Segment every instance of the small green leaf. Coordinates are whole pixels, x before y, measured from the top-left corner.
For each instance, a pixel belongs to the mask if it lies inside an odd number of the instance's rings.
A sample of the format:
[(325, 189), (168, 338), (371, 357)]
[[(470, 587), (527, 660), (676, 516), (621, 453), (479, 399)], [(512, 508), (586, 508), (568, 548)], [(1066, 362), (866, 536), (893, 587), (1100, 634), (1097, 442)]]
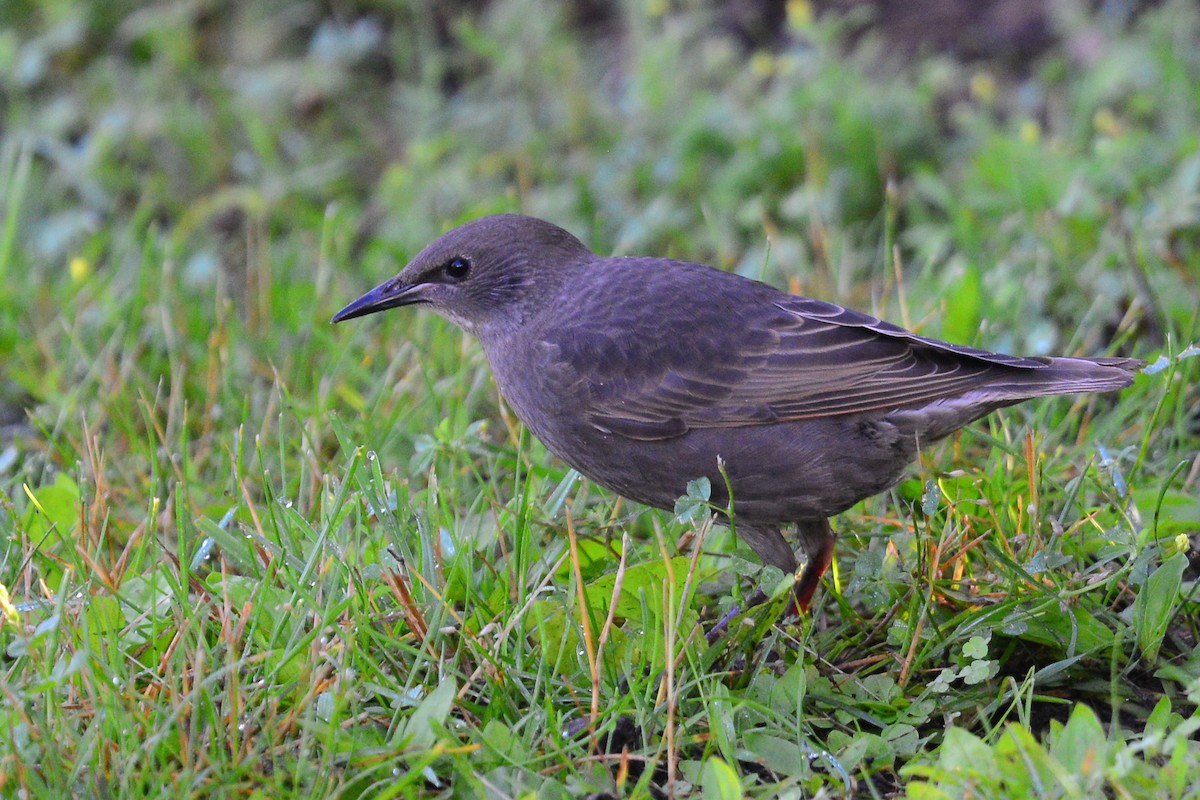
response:
[(1152, 661), (1156, 659), (1169, 623), (1177, 608), (1183, 573), (1188, 564), (1188, 559), (1185, 553), (1176, 553), (1155, 570), (1148, 578), (1138, 593), (1134, 606), (1134, 618), (1139, 647), (1146, 659)]
[(68, 474), (59, 473), (52, 484), (34, 490), (27, 486), (23, 489), (31, 502), (24, 515), (23, 526), (30, 538), (38, 543), (49, 531), (54, 530), (59, 537), (67, 537), (79, 522), (81, 494), (78, 487)]
[(1087, 704), (1079, 703), (1074, 708), (1065, 726), (1051, 740), (1049, 748), (1050, 755), (1075, 776), (1084, 777), (1087, 770), (1102, 769), (1107, 762), (1108, 741), (1103, 728), (1094, 711)]
[(745, 747), (769, 769), (780, 774), (793, 775), (799, 770), (803, 770), (809, 762), (810, 753), (794, 742), (775, 736), (759, 732), (748, 732), (745, 737)]
[(1159, 699), (1151, 713), (1147, 716), (1146, 723), (1146, 731), (1165, 732), (1173, 722), (1177, 723), (1183, 717), (1173, 720), (1172, 711), (1172, 705), (1169, 697), (1164, 696)]
[(938, 769), (948, 774), (965, 776), (978, 775), (994, 777), (999, 775), (995, 762), (995, 755), (990, 747), (980, 738), (961, 728), (953, 727), (947, 730), (938, 757)]
[(491, 719), (485, 726), (482, 732), (483, 742), (498, 756), (504, 761), (520, 763), (526, 761), (529, 757), (528, 752), (521, 738), (515, 735), (509, 727), (498, 719)]
[[(650, 561), (629, 567), (624, 573), (615, 614), (618, 619), (641, 619), (643, 611), (643, 597), (655, 619), (661, 619), (663, 590), (669, 579), (667, 565), (661, 561)], [(531, 607), (530, 618), (538, 623), (535, 637), (544, 642), (560, 642), (568, 624), (566, 608), (573, 607), (571, 622), (578, 630), (581, 618), (577, 604), (564, 602), (565, 597), (575, 598), (573, 593), (537, 601)], [(611, 571), (593, 580), (585, 580), (584, 592), (589, 608), (606, 613), (612, 601), (616, 582), (616, 571)], [(682, 592), (691, 568), (691, 558), (678, 556), (670, 560), (670, 573), (674, 578), (676, 598), (682, 599)], [(702, 580), (708, 576), (704, 570), (696, 578)]]
[(701, 777), (702, 797), (706, 800), (741, 800), (742, 794), (740, 781), (735, 771), (721, 759), (714, 757), (705, 762)]
[(1047, 795), (1045, 787), (1057, 784), (1054, 770), (1056, 766), (1043, 747), (1029, 730), (1018, 724), (1009, 723), (994, 747), (995, 763), (1001, 770), (1005, 787), (1015, 793), (1007, 796), (1016, 797), (1043, 797)]
[(920, 744), (920, 736), (918, 730), (913, 725), (905, 723), (898, 723), (889, 726), (882, 731), (881, 739), (887, 743), (895, 755), (909, 757), (915, 754)]
[(944, 668), (928, 687), (930, 691), (939, 694), (948, 692), (952, 687), (952, 683), (958, 675), (958, 671), (953, 668)]
[[(1038, 608), (1017, 611), (1012, 615), (1001, 620), (999, 629), (1013, 632), (1022, 639), (1047, 645), (1061, 647), (1069, 656), (1110, 648), (1114, 635), (1112, 630), (1085, 609), (1077, 607), (1063, 607), (1058, 601), (1052, 600)], [(1024, 630), (1019, 626), (1018, 622), (1024, 622)]]
[(443, 728), (453, 705), (457, 692), (457, 688), (454, 679), (443, 679), (434, 690), (423, 699), (404, 725), (399, 735), (400, 740), (405, 742), (407, 747), (413, 749), (428, 749), (434, 745), (438, 739), (438, 729)]
[(675, 503), (674, 514), (680, 522), (688, 522), (697, 517), (708, 507), (708, 503), (711, 496), (711, 483), (707, 477), (701, 477), (688, 482), (685, 495), (679, 498)]
[(980, 659), (985, 658), (988, 654), (988, 644), (990, 640), (990, 631), (986, 636), (982, 635), (972, 636), (964, 645), (962, 649), (963, 655), (971, 659)]
[(878, 735), (865, 732), (860, 732), (852, 736), (839, 731), (831, 731), (826, 744), (836, 752), (837, 763), (842, 767), (852, 771), (856, 770), (866, 758), (885, 755), (886, 745)]
[(878, 673), (864, 677), (854, 689), (855, 693), (865, 699), (871, 700), (878, 703), (889, 704), (901, 696), (902, 692), (892, 675), (883, 673)]
[(961, 670), (960, 676), (966, 685), (976, 685), (985, 681), (994, 676), (999, 671), (999, 662), (991, 660), (977, 660), (972, 662)]

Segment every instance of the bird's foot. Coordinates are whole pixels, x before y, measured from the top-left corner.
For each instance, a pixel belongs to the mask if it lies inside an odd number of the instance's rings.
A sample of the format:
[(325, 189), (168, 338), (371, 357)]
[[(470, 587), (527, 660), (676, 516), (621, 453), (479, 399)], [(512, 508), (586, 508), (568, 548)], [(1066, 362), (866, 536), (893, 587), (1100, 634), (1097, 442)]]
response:
[[(710, 629), (704, 634), (709, 645), (715, 644), (721, 637), (728, 627), (730, 622), (744, 613), (741, 605), (735, 603), (733, 607)], [(763, 589), (759, 588), (746, 600), (746, 611), (764, 603), (768, 598)]]

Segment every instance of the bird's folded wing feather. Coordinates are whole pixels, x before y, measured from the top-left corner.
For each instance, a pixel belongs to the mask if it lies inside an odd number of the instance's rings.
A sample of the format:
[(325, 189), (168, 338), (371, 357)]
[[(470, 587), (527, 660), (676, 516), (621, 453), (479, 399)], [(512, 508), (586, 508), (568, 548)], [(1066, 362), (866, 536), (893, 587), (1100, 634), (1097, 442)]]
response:
[(695, 428), (740, 426), (860, 413), (886, 408), (915, 407), (977, 389), (995, 375), (997, 365), (1019, 371), (1044, 369), (1047, 361), (1014, 357), (928, 339), (862, 313), (808, 298), (777, 294), (766, 304), (756, 305), (739, 314), (737, 307), (721, 308), (719, 303), (648, 311), (630, 305), (601, 330), (563, 326), (552, 337), (560, 357), (586, 386), (590, 403), (585, 412), (595, 428), (638, 439), (667, 439)]

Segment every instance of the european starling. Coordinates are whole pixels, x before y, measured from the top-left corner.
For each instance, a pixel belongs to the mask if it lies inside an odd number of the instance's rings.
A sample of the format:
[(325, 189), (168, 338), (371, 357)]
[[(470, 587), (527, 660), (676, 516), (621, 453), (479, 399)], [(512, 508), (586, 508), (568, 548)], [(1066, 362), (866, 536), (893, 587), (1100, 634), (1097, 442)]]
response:
[(1116, 390), (1130, 385), (1142, 361), (1128, 358), (1016, 357), (930, 339), (857, 311), (814, 299), (786, 294), (765, 284), (699, 264), (651, 257), (600, 257), (565, 230), (539, 219), (507, 214), (485, 217), (455, 228), (428, 245), (401, 272), (336, 313), (333, 323), (403, 305), (424, 304), (479, 338), (503, 396), (524, 424), (558, 457), (598, 484), (645, 505), (671, 510), (691, 479), (707, 476), (718, 508), (730, 502), (717, 459), (722, 460), (732, 490), (735, 530), (766, 563), (793, 574), (799, 564), (780, 527), (794, 523), (807, 562), (795, 586), (795, 605), (805, 611), (832, 557), (834, 538), (828, 518), (895, 484), (920, 448), (999, 408), (1039, 396)]

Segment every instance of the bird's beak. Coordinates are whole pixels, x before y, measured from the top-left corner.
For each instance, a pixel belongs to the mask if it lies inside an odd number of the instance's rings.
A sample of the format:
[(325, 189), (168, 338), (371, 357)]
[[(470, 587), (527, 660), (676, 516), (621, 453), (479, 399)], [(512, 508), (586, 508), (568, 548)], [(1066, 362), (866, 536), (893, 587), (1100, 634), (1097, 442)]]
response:
[(423, 302), (422, 291), (423, 283), (405, 284), (394, 278), (381, 284), (348, 305), (334, 315), (331, 322), (336, 323), (400, 306)]

